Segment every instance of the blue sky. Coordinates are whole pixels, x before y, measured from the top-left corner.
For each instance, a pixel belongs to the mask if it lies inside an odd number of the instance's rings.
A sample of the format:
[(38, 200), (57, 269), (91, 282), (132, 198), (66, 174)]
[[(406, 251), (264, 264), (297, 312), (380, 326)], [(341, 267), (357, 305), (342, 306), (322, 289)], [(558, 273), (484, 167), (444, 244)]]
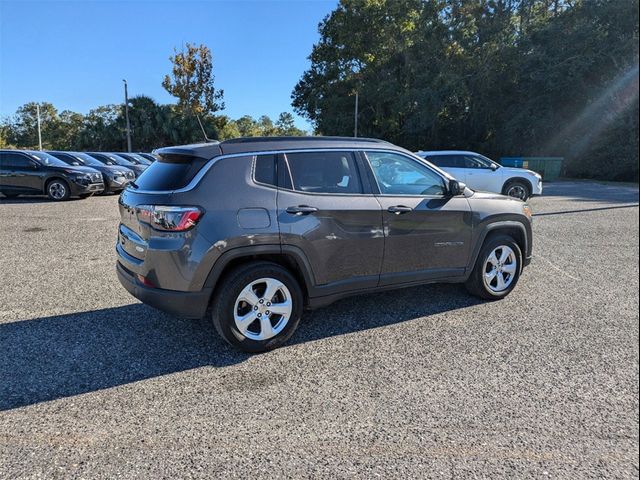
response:
[[(336, 0), (260, 1), (96, 1), (18, 1), (0, 0), (0, 116), (11, 115), (21, 105), (30, 101), (52, 102), (60, 111), (66, 109), (85, 113), (96, 106), (123, 101), (123, 77), (128, 80), (130, 96), (145, 94), (164, 104), (175, 101), (161, 87), (162, 77), (172, 69), (168, 57), (185, 42), (204, 43), (213, 50), (216, 87), (224, 89), (226, 108), (222, 113), (234, 118), (247, 114), (257, 117), (265, 113), (275, 119), (281, 111), (292, 111), (290, 93), (309, 63), (307, 58), (318, 39), (317, 24), (338, 5)], [(298, 127), (310, 129), (309, 123), (297, 116)]]

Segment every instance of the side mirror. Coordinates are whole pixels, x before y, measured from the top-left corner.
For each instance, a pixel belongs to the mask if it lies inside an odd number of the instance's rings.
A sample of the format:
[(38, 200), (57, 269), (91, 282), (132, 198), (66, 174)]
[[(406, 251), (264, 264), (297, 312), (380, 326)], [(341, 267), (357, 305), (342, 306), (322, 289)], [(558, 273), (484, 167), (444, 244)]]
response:
[(449, 181), (448, 190), (449, 195), (454, 196), (460, 195), (464, 193), (466, 186), (465, 184), (456, 180), (453, 179)]
[(492, 163), (490, 168), (491, 168), (492, 171), (496, 171), (499, 167), (495, 164)]

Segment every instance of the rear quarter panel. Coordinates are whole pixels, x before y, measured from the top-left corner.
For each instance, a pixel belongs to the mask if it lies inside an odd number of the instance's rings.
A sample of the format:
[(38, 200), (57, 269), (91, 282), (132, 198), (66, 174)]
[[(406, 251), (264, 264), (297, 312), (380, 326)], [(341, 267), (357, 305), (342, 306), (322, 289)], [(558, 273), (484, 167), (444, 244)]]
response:
[(193, 190), (173, 193), (171, 197), (171, 204), (200, 206), (206, 211), (197, 227), (199, 234), (207, 240), (208, 248), (199, 254), (199, 259), (192, 259), (193, 274), (190, 290), (201, 289), (214, 264), (222, 254), (239, 247), (266, 245), (280, 245), (276, 206), (277, 188), (253, 183), (253, 170), (254, 156), (244, 156), (223, 158), (216, 161)]

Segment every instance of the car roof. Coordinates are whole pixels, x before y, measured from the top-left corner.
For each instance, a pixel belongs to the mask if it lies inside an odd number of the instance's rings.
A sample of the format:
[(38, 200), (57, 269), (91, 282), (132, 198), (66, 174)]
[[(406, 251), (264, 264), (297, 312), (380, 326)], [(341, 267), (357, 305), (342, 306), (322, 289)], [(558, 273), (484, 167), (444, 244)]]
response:
[(416, 152), (417, 155), (424, 156), (449, 155), (462, 155), (466, 154), (477, 155), (479, 153), (471, 151), (455, 150), (444, 150), (440, 151), (420, 151)]
[(338, 148), (364, 148), (381, 147), (394, 150), (407, 151), (401, 148), (383, 140), (368, 138), (312, 136), (304, 137), (245, 137), (228, 140), (221, 142), (210, 142), (156, 149), (153, 153), (161, 155), (170, 155), (191, 156), (206, 159), (213, 158), (220, 155), (248, 153), (252, 152), (303, 149)]

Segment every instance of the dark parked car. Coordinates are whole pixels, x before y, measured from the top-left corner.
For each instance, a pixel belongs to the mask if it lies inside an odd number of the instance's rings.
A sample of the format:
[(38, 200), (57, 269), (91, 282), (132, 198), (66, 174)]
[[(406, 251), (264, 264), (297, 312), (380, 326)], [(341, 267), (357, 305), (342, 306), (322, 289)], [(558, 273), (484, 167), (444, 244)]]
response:
[(135, 180), (136, 176), (133, 170), (119, 165), (107, 165), (85, 153), (77, 152), (48, 151), (48, 153), (63, 161), (69, 165), (76, 166), (87, 166), (92, 168), (101, 172), (105, 185), (105, 189), (103, 193), (120, 193), (129, 182)]
[(149, 166), (152, 162), (145, 158), (135, 153), (112, 152), (115, 154), (137, 165)]
[(161, 158), (121, 194), (117, 271), (122, 285), (137, 298), (157, 308), (188, 317), (201, 317), (210, 311), (217, 330), (226, 341), (252, 353), (275, 348), (292, 336), (304, 309), (320, 307), (344, 296), (432, 282), (464, 282), (471, 293), (490, 301), (503, 298), (514, 289), (524, 266), (530, 262), (532, 249), (531, 209), (522, 201), (497, 194), (477, 193), (408, 151), (382, 140), (301, 136), (297, 138), (256, 138), (159, 149)]
[(137, 154), (145, 158), (151, 162), (155, 162), (158, 158), (152, 154), (143, 152), (137, 152)]
[(71, 166), (43, 151), (13, 150), (0, 150), (0, 192), (9, 197), (13, 197), (23, 194), (45, 194), (54, 200), (66, 200), (71, 196), (88, 197), (96, 193), (100, 193), (105, 189), (102, 174), (95, 169), (83, 166)]
[(118, 165), (129, 169), (134, 171), (136, 177), (146, 170), (147, 166), (145, 165), (137, 165), (117, 155), (111, 153), (99, 152), (85, 152), (95, 158), (101, 162), (106, 165)]

